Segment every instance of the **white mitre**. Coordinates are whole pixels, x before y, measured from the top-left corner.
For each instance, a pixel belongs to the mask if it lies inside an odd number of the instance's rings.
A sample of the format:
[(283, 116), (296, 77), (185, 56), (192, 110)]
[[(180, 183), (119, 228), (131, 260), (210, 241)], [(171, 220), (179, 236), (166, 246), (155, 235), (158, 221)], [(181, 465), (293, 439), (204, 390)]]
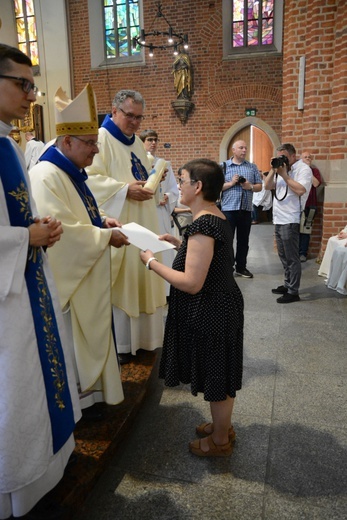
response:
[(64, 92), (60, 86), (54, 97), (55, 110), (56, 132), (56, 136), (67, 135), (81, 135), (98, 134), (98, 120), (95, 95), (92, 86), (88, 83), (81, 93), (73, 100), (68, 98), (65, 91)]

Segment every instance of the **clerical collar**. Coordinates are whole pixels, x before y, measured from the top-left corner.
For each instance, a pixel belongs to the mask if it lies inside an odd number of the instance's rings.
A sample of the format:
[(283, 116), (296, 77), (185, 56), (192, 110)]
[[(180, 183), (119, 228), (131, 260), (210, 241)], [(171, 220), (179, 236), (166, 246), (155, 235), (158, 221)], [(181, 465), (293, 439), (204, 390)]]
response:
[(134, 144), (135, 140), (135, 134), (131, 137), (126, 136), (113, 121), (110, 115), (106, 115), (106, 116), (101, 126), (102, 127), (106, 129), (111, 135), (121, 142), (127, 146)]

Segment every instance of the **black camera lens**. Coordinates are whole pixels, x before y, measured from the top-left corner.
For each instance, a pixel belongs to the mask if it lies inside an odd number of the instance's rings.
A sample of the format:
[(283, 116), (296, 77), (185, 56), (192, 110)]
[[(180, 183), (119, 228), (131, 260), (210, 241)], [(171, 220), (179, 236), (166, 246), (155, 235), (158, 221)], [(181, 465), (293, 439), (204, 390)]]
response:
[(271, 161), (271, 167), (273, 168), (277, 168), (281, 166), (281, 164), (279, 158), (273, 158)]
[(289, 162), (287, 156), (283, 155), (277, 157), (272, 159), (270, 164), (272, 168), (277, 168), (281, 167), (285, 165), (288, 167), (289, 166)]
[(246, 178), (242, 177), (244, 176), (239, 176), (238, 183), (239, 184), (244, 184), (242, 183), (246, 182)]

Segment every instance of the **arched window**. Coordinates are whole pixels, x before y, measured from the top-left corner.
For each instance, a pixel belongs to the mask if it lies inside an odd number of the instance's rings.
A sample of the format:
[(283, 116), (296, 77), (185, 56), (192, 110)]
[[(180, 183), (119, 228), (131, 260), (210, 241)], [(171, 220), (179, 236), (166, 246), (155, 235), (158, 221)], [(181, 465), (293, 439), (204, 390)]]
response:
[(104, 5), (103, 9), (104, 15), (104, 28), (105, 60), (122, 61), (130, 61), (134, 58), (138, 57), (141, 53), (140, 48), (132, 49), (132, 38), (140, 33), (140, 9), (139, 0), (104, 0)]
[(14, 0), (14, 7), (16, 23), (18, 46), (23, 53), (30, 57), (34, 68), (34, 73), (38, 73), (39, 60), (35, 13), (34, 8), (34, 0)]
[(245, 54), (281, 52), (282, 44), (282, 38), (283, 0), (223, 0), (223, 26), (224, 58)]

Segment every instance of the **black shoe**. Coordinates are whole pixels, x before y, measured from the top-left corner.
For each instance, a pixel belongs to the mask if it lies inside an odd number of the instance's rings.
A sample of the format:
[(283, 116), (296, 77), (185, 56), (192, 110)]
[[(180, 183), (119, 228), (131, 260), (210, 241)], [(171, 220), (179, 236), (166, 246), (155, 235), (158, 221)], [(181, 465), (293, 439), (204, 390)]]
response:
[(279, 303), (290, 303), (298, 301), (300, 301), (300, 298), (298, 294), (291, 294), (287, 293), (285, 294), (276, 300), (278, 304)]
[(277, 294), (285, 294), (289, 291), (288, 290), (285, 286), (281, 285), (276, 288), (272, 289), (272, 293)]
[(132, 357), (133, 357), (131, 353), (120, 353), (122, 354), (118, 354), (118, 357), (120, 365), (124, 365), (129, 363), (132, 361)]
[(236, 269), (235, 272), (238, 275), (242, 277), (249, 278), (253, 278), (253, 274), (247, 269), (245, 268), (243, 269)]
[(99, 409), (94, 405), (91, 405), (93, 406), (83, 409), (82, 410), (82, 418), (89, 421), (100, 421), (104, 419), (105, 415), (103, 411)]
[(304, 255), (300, 255), (300, 262), (303, 263), (307, 261), (307, 257)]

